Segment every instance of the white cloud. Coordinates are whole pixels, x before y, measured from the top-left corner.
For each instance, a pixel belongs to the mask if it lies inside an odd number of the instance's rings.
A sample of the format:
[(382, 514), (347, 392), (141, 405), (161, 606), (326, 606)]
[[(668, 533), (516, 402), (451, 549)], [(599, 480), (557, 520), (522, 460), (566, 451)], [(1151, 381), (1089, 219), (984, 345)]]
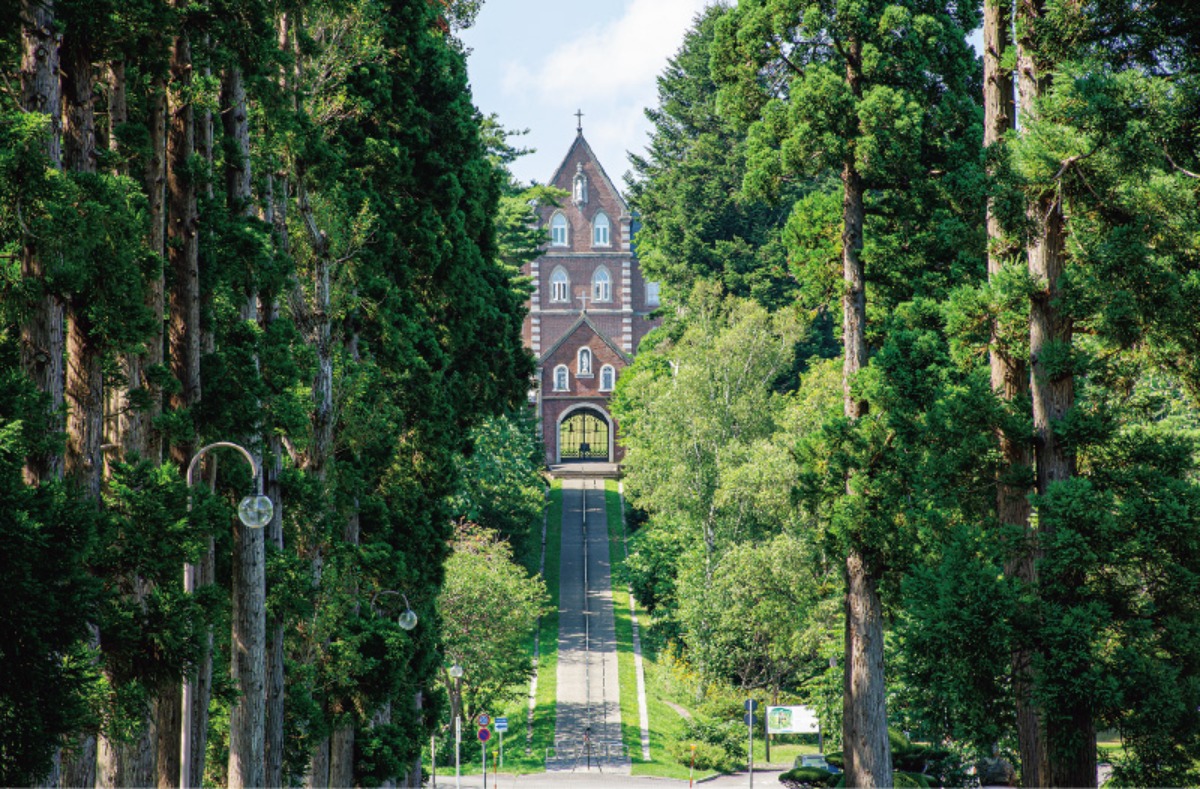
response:
[(529, 128), (531, 133), (517, 142), (537, 151), (516, 161), (511, 168), (520, 180), (545, 180), (560, 162), (574, 136), (576, 108), (582, 109), (584, 133), (604, 166), (620, 189), (622, 176), (629, 166), (625, 152), (645, 150), (649, 128), (643, 109), (657, 104), (656, 80), (681, 45), (696, 16), (715, 0), (589, 0), (587, 5), (576, 0), (488, 0), (476, 28), (467, 31), (467, 44), (473, 49), (470, 66), (476, 101), (485, 112), (498, 112), (502, 123), (511, 128)]
[(583, 31), (580, 36), (557, 45), (535, 66), (510, 63), (504, 79), (504, 90), (509, 93), (532, 91), (544, 102), (566, 106), (583, 99), (600, 103), (618, 101), (633, 92), (643, 100), (649, 85), (651, 97), (655, 78), (678, 49), (696, 14), (709, 4), (709, 0), (631, 0), (620, 18), (601, 27)]

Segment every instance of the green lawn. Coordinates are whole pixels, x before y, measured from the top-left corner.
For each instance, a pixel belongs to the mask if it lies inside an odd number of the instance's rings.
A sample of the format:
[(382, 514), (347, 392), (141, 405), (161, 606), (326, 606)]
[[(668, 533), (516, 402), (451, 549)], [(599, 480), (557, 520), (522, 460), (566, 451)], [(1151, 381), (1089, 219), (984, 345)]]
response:
[[(539, 772), (545, 770), (545, 749), (553, 745), (556, 722), (556, 705), (559, 620), (558, 616), (562, 510), (563, 495), (560, 480), (554, 480), (546, 512), (546, 547), (544, 576), (550, 598), (550, 612), (542, 617), (538, 637), (540, 644), (538, 667), (538, 681), (531, 739), (528, 727), (528, 685), (519, 700), (504, 709), (511, 723), (505, 744), (504, 772), (519, 773)], [(532, 548), (526, 562), (531, 572), (537, 572), (540, 555), (540, 539), (530, 540)], [(542, 526), (537, 523), (538, 535)], [(532, 639), (529, 651), (532, 658)]]
[[(675, 763), (667, 757), (666, 742), (682, 732), (682, 717), (667, 702), (688, 708), (691, 702), (673, 692), (677, 684), (672, 680), (669, 667), (658, 664), (657, 655), (647, 649), (644, 634), (651, 619), (641, 606), (637, 605), (637, 617), (642, 634), (643, 660), (646, 687), (651, 761), (642, 761), (642, 755), (635, 669), (632, 642), (632, 624), (628, 586), (621, 580), (625, 556), (621, 515), (621, 502), (616, 480), (607, 480), (605, 484), (606, 513), (609, 526), (610, 561), (613, 575), (613, 597), (618, 659), (621, 711), (623, 736), (630, 753), (633, 774), (688, 779), (688, 766)], [(696, 771), (695, 779), (699, 779), (714, 774), (707, 771)]]

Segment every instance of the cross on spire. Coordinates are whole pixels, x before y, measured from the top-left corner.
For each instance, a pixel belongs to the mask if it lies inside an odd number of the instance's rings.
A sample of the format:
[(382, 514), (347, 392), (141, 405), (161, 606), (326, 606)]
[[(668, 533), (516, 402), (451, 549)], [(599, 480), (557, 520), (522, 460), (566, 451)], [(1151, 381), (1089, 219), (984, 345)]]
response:
[(581, 110), (577, 110), (575, 114), (577, 118), (577, 131), (580, 135), (582, 132), (582, 120), (583, 114)]

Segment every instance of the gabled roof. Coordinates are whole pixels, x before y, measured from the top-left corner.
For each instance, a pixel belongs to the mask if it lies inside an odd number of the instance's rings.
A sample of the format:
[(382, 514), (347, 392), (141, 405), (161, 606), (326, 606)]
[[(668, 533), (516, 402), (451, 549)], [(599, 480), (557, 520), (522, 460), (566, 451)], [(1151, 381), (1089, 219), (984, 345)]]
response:
[(579, 131), (573, 143), (568, 150), (562, 161), (551, 176), (547, 183), (553, 185), (578, 147), (582, 146), (586, 158), (593, 162), (605, 184), (618, 201), (624, 214), (629, 214), (629, 207), (622, 194), (615, 186), (607, 174), (603, 166), (584, 137), (582, 131)]
[(539, 365), (544, 365), (555, 352), (585, 324), (627, 364), (632, 364), (632, 358), (627, 354), (591, 321), (586, 312), (581, 312), (579, 318), (562, 334), (558, 340), (543, 353), (539, 359)]

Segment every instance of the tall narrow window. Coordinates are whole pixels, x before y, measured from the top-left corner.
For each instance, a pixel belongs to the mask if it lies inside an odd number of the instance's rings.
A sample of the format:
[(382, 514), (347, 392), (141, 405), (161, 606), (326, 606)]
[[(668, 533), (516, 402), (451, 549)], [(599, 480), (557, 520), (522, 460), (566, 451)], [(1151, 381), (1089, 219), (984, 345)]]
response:
[(589, 348), (579, 348), (577, 360), (577, 375), (583, 376), (585, 375), (589, 376), (592, 375), (592, 354)]
[(608, 302), (612, 300), (612, 288), (611, 275), (604, 266), (600, 266), (594, 273), (593, 278), (593, 286), (592, 299), (596, 302)]
[(600, 377), (600, 391), (610, 391), (614, 388), (616, 375), (614, 367), (610, 365), (604, 365), (601, 370)]
[(568, 225), (565, 216), (561, 213), (555, 213), (551, 219), (551, 245), (557, 247), (564, 247), (568, 245)]
[(659, 287), (659, 282), (648, 281), (645, 283), (646, 305), (652, 307), (659, 306), (660, 302)]
[(554, 391), (566, 391), (569, 387), (569, 373), (566, 365), (558, 365), (554, 371)]
[(550, 283), (550, 300), (553, 302), (569, 302), (569, 297), (570, 285), (569, 278), (566, 272), (562, 267), (558, 267), (552, 272)]
[(597, 214), (593, 223), (593, 246), (610, 246), (610, 223), (608, 217), (602, 212)]

